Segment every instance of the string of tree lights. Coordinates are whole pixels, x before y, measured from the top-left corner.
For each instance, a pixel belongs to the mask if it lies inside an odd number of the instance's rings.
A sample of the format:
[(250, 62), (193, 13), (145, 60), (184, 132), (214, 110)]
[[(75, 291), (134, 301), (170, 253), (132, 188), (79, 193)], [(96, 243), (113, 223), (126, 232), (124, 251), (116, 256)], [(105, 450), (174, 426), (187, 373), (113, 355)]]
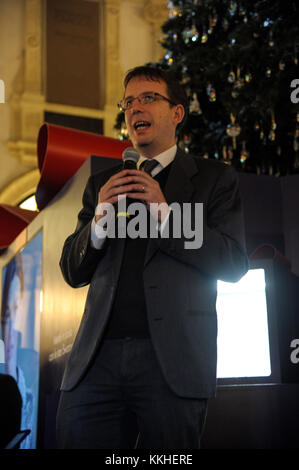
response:
[[(179, 144), (185, 151), (208, 158), (217, 159), (233, 165), (240, 171), (279, 176), (299, 172), (299, 94), (290, 85), (299, 75), (299, 8), (296, 1), (284, 2), (280, 0), (174, 0), (168, 1), (169, 17), (162, 27), (164, 37), (161, 43), (166, 53), (155, 66), (169, 69), (176, 73), (186, 88), (190, 102), (188, 119), (179, 137)], [(123, 117), (118, 115), (116, 125), (121, 139), (126, 138)]]

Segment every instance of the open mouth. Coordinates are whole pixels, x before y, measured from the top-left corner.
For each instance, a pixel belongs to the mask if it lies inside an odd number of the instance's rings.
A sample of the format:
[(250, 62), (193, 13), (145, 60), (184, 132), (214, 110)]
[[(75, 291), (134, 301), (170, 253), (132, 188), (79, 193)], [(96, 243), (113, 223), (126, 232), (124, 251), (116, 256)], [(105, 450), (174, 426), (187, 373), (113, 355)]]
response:
[(149, 122), (145, 121), (139, 121), (134, 124), (134, 129), (137, 130), (141, 130), (151, 126), (151, 124)]

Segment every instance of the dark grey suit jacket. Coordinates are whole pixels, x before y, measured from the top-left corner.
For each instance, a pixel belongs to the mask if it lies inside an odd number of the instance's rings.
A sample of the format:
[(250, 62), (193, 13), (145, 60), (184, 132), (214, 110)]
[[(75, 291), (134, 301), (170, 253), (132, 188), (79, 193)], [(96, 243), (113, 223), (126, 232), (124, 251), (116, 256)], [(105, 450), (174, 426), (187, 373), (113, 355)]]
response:
[[(232, 167), (216, 161), (207, 160), (188, 155), (178, 150), (171, 168), (164, 193), (168, 204), (175, 202), (200, 202), (204, 203), (203, 243), (200, 249), (185, 249), (184, 238), (157, 238), (149, 240), (143, 270), (144, 289), (151, 339), (165, 378), (172, 390), (180, 396), (200, 398), (214, 396), (216, 387), (217, 333), (216, 300), (217, 279), (236, 282), (247, 272), (248, 264), (244, 239), (243, 216), (236, 172)], [(99, 189), (116, 170), (112, 169), (90, 176), (83, 197), (83, 207), (78, 216), (78, 222), (75, 232), (66, 239), (61, 257), (60, 266), (66, 282), (75, 288), (90, 284), (84, 314), (66, 367), (62, 384), (62, 390), (71, 390), (82, 378), (90, 362), (100, 345), (115, 295), (124, 247), (124, 240), (107, 239), (102, 249), (98, 250), (91, 247), (90, 238), (91, 222), (94, 215)]]

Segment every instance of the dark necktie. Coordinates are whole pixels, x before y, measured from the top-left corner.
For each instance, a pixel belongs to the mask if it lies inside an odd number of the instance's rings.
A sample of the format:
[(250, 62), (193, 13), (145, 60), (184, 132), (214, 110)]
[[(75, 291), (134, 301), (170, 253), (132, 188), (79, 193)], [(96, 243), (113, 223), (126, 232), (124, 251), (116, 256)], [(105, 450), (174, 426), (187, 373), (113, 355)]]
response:
[(153, 159), (148, 159), (143, 161), (140, 167), (140, 169), (141, 169), (151, 175), (152, 170), (160, 163), (157, 160)]

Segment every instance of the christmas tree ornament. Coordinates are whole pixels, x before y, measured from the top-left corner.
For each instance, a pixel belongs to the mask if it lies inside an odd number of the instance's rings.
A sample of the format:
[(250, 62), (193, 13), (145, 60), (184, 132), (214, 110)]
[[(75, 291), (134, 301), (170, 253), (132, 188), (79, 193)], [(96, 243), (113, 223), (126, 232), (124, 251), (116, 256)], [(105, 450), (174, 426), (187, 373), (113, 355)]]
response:
[(294, 44), (294, 64), (297, 65), (298, 65), (298, 48), (296, 42)]
[(282, 61), (280, 61), (278, 65), (279, 69), (279, 70), (283, 71), (285, 68), (285, 63)]
[[(181, 79), (181, 83), (186, 86), (190, 81), (190, 77), (187, 75), (183, 75), (183, 78)], [(188, 90), (186, 87), (186, 91), (188, 94)]]
[(237, 79), (234, 85), (234, 88), (239, 89), (243, 87), (244, 85), (244, 80), (240, 75), (240, 69), (238, 66), (237, 73)]
[(190, 114), (195, 114), (199, 115), (202, 114), (202, 113), (196, 92), (193, 92), (192, 97), (192, 99), (189, 106), (189, 110)]
[(185, 133), (183, 143), (184, 149), (186, 153), (189, 153), (190, 139), (188, 135), (186, 134)]
[(235, 79), (235, 77), (236, 77), (234, 72), (232, 71), (231, 71), (228, 77), (228, 82), (230, 83), (234, 83)]
[(216, 26), (218, 19), (217, 11), (214, 8), (213, 13), (213, 15), (211, 19), (211, 27), (215, 28), (214, 27)]
[(211, 15), (209, 15), (209, 21), (208, 34), (212, 34), (214, 28), (213, 24), (213, 20)]
[(169, 66), (170, 65), (174, 62), (173, 61), (172, 53), (169, 51), (168, 50), (164, 56), (164, 58), (167, 62)]
[(177, 16), (178, 14), (178, 8), (174, 6), (173, 2), (172, 1), (168, 1), (167, 6), (169, 10), (169, 18), (173, 18)]
[(228, 10), (231, 16), (234, 16), (236, 14), (237, 8), (237, 2), (235, 0), (231, 0), (229, 4), (229, 6)]
[(235, 116), (231, 113), (230, 115), (231, 123), (227, 125), (226, 133), (232, 138), (233, 144), (233, 148), (235, 151), (236, 147), (236, 137), (240, 134), (241, 130), (241, 127), (235, 122), (236, 120)]
[(246, 143), (244, 140), (242, 143), (242, 148), (240, 156), (240, 161), (243, 167), (244, 167), (247, 160), (249, 156), (249, 153), (246, 149)]
[(173, 63), (173, 59), (172, 54), (169, 50), (168, 53), (167, 51), (164, 57), (165, 60), (167, 61), (168, 65), (172, 65)]
[(174, 5), (172, 0), (168, 0), (167, 4), (167, 8), (171, 11), (172, 9), (173, 11)]
[(198, 40), (199, 36), (199, 34), (196, 28), (195, 24), (193, 24), (192, 27), (191, 38), (192, 42), (196, 42)]
[(231, 94), (233, 98), (237, 98), (238, 97), (240, 93), (240, 89), (244, 86), (244, 80), (240, 75), (240, 69), (238, 66), (237, 73), (237, 77), (234, 83), (233, 89), (231, 93)]
[(183, 30), (182, 34), (185, 44), (188, 44), (192, 36), (192, 29), (191, 27), (187, 27), (187, 28)]
[(229, 146), (227, 151), (228, 159), (231, 160), (233, 159), (233, 154), (234, 156), (233, 149), (231, 146)]
[(201, 37), (201, 43), (206, 43), (208, 39), (208, 36), (206, 32), (204, 30)]
[(216, 92), (211, 83), (208, 83), (208, 84), (206, 89), (208, 97), (210, 102), (215, 102), (216, 100)]
[(271, 127), (268, 138), (269, 138), (270, 141), (274, 141), (276, 136), (275, 133), (275, 132), (277, 125), (275, 121), (275, 116), (273, 110), (271, 110)]
[(227, 31), (229, 27), (229, 23), (227, 19), (228, 18), (224, 18), (222, 24), (223, 30), (226, 32)]
[(119, 131), (118, 136), (119, 140), (128, 140), (128, 131), (125, 123), (124, 120), (121, 124), (120, 133)]
[(218, 18), (216, 10), (213, 10), (213, 14), (211, 15), (209, 15), (209, 23), (208, 34), (212, 34), (213, 30), (217, 24)]
[(271, 77), (271, 74), (272, 72), (270, 68), (267, 68), (266, 71), (266, 77), (269, 78)]
[(245, 82), (248, 83), (250, 83), (252, 79), (252, 74), (249, 72), (247, 72), (244, 77), (245, 78)]
[(182, 73), (181, 71), (182, 78), (181, 82), (184, 86), (185, 85), (190, 82), (190, 77), (188, 72), (188, 68), (185, 64), (182, 68)]

